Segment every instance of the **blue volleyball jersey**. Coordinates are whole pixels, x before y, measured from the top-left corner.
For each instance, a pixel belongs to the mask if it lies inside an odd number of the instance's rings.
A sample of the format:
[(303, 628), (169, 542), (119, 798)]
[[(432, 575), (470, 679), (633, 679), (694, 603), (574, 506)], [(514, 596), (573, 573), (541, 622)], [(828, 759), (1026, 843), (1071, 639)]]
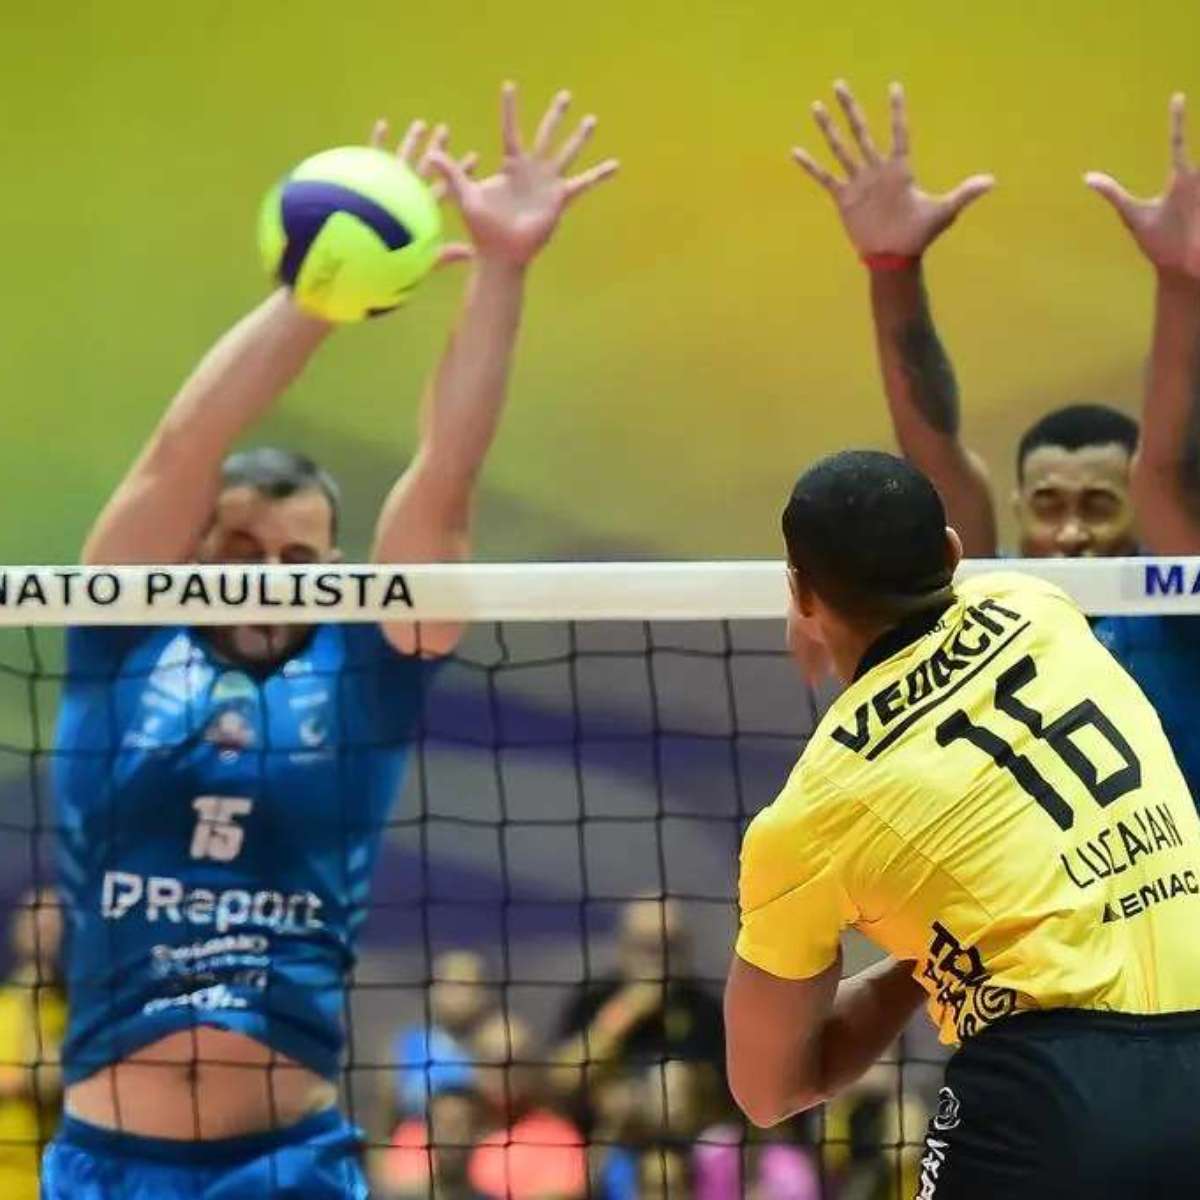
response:
[(1148, 616), (1103, 618), (1093, 624), (1094, 633), (1138, 683), (1156, 710), (1196, 803), (1200, 807), (1200, 616)]
[(261, 676), (216, 658), (203, 634), (186, 628), (75, 628), (67, 632), (67, 666), (53, 762), (60, 878), (68, 924), (69, 1029), (64, 1049), (65, 1080), (75, 1082), (172, 1032), (200, 1024), (230, 1029), (264, 1043), (326, 1077), (335, 1075), (343, 1045), (344, 979), (353, 962), (353, 942), (366, 913), (370, 878), (390, 807), (399, 792), (408, 748), (433, 662), (397, 654), (374, 625), (319, 626), (302, 650)]

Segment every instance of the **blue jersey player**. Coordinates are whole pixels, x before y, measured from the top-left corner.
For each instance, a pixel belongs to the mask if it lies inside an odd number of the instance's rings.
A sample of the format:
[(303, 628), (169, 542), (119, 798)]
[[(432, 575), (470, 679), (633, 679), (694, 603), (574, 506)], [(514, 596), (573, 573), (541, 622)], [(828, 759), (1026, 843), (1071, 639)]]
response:
[[(77, 629), (68, 632), (68, 672), (55, 755), (61, 878), (69, 924), (70, 1025), (64, 1055), (66, 1118), (44, 1164), (44, 1194), (52, 1200), (221, 1200), (245, 1197), (366, 1197), (357, 1133), (336, 1110), (345, 981), (387, 812), (397, 793), (425, 682), (460, 634), (455, 625)], [(312, 461), (277, 449), (228, 454), (234, 441), (268, 410), (330, 331), (280, 292), (225, 335), (187, 381), (91, 531), (83, 554), (88, 563), (321, 562), (337, 559), (337, 487)], [(440, 176), (472, 239), (447, 257), (474, 257), (463, 311), (422, 404), (419, 448), (380, 511), (372, 555), (379, 562), (455, 561), (468, 555), (472, 491), (501, 415), (528, 266), (552, 235), (568, 203), (616, 170), (611, 162), (568, 176), (595, 123), (589, 117), (564, 141), (557, 135), (570, 97), (559, 94), (527, 147), (518, 133), (513, 89), (502, 95), (504, 163), (499, 173), (477, 184), (445, 151), (445, 132), (411, 128), (398, 153)]]
[[(1157, 275), (1156, 323), (1140, 442), (1137, 423), (1114, 409), (1092, 404), (1057, 409), (1036, 422), (1020, 440), (1013, 502), (1023, 554), (1030, 557), (1200, 553), (1200, 173), (1187, 159), (1182, 95), (1171, 100), (1171, 173), (1165, 193), (1151, 201), (1135, 201), (1108, 176), (1091, 174), (1086, 182), (1114, 205)], [(993, 187), (992, 176), (974, 175), (942, 197), (920, 191), (912, 174), (905, 97), (898, 84), (891, 91), (892, 143), (890, 151), (877, 148), (860, 106), (844, 83), (835, 90), (854, 143), (853, 151), (823, 104), (813, 105), (814, 116), (842, 173), (835, 176), (804, 150), (794, 151), (798, 162), (833, 199), (851, 242), (868, 268), (871, 303), (883, 380), (896, 437), (906, 457), (936, 484), (969, 557), (991, 557), (998, 552), (995, 501), (984, 464), (961, 440), (958, 390), (952, 366), (934, 323), (922, 267), (923, 254), (966, 208)], [(1095, 624), (1096, 633), (1140, 684), (1159, 714), (1196, 800), (1200, 805), (1200, 684), (1200, 617), (1103, 619)]]

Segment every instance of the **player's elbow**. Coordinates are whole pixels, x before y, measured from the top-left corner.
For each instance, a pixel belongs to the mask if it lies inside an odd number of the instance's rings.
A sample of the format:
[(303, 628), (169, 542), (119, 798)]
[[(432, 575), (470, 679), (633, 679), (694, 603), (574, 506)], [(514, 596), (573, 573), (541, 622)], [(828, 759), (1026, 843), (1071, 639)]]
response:
[(750, 1123), (761, 1129), (768, 1129), (799, 1113), (820, 1105), (826, 1098), (818, 1080), (805, 1078), (784, 1078), (780, 1075), (770, 1073), (761, 1066), (747, 1070), (739, 1070), (733, 1061), (728, 1063), (730, 1091), (737, 1105)]
[(750, 1124), (760, 1129), (769, 1129), (777, 1125), (784, 1120), (787, 1114), (783, 1112), (779, 1105), (767, 1103), (763, 1099), (756, 1097), (743, 1097), (739, 1095), (734, 1097), (740, 1109)]
[(769, 1129), (797, 1114), (817, 1106), (824, 1101), (825, 1097), (814, 1091), (797, 1093), (777, 1094), (734, 1091), (734, 1098), (740, 1110), (751, 1124), (760, 1129)]

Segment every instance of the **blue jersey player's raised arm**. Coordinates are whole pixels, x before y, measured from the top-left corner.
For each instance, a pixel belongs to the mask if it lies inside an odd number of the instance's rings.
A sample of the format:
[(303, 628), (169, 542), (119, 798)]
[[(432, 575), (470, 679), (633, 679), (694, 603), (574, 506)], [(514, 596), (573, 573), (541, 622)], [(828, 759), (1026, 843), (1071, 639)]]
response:
[[(1177, 93), (1169, 102), (1170, 158), (1167, 184), (1160, 195), (1148, 200), (1135, 199), (1109, 175), (1089, 172), (1085, 181), (1114, 207), (1156, 275), (1156, 299), (1152, 349), (1145, 377), (1144, 411), (1138, 451), (1132, 463), (1131, 482), (1143, 546), (1158, 555), (1200, 555), (1200, 168), (1190, 159), (1185, 134), (1185, 97)], [(1102, 619), (1096, 626), (1097, 635), (1136, 678), (1157, 708), (1198, 805), (1200, 801), (1200, 737), (1196, 735), (1197, 712), (1196, 680), (1200, 672), (1200, 616), (1147, 617)]]
[[(1090, 174), (1087, 183), (1113, 204), (1158, 275), (1157, 311), (1142, 430), (1124, 413), (1103, 404), (1074, 404), (1048, 412), (1027, 429), (1017, 446), (1015, 487), (1011, 496), (1022, 555), (1033, 557), (1200, 553), (1200, 171), (1189, 162), (1184, 137), (1182, 95), (1171, 103), (1171, 173), (1164, 194), (1150, 201), (1135, 201), (1108, 175)], [(983, 460), (965, 442), (957, 376), (935, 320), (923, 267), (924, 256), (995, 182), (990, 175), (971, 175), (943, 196), (924, 192), (914, 174), (905, 93), (897, 83), (890, 88), (891, 147), (878, 145), (861, 105), (845, 83), (834, 85), (848, 133), (843, 134), (825, 104), (814, 104), (813, 114), (838, 169), (830, 170), (805, 149), (794, 150), (798, 162), (832, 199), (850, 243), (866, 264), (883, 388), (897, 441), (905, 457), (934, 482), (971, 558), (998, 554), (996, 497)], [(1200, 740), (1195, 737), (1194, 681), (1200, 671), (1200, 617), (1102, 619), (1095, 631), (1130, 672), (1159, 711), (1185, 775), (1200, 803)]]
[[(355, 1132), (336, 1111), (345, 981), (388, 808), (396, 797), (424, 683), (433, 663), (456, 645), (457, 626), (249, 626), (211, 631), (182, 627), (69, 631), (68, 672), (55, 756), (61, 875), (69, 926), (70, 1027), (64, 1053), (67, 1120), (46, 1158), (45, 1193), (56, 1200), (125, 1196), (365, 1196)], [(330, 332), (279, 291), (222, 337), (183, 386), (87, 537), (88, 563), (333, 561), (337, 558), (337, 485), (308, 458), (275, 448), (229, 454), (234, 441), (267, 412)], [(457, 561), (469, 554), (472, 493), (501, 416), (528, 266), (552, 236), (568, 203), (617, 169), (613, 161), (569, 176), (595, 124), (589, 116), (564, 140), (558, 133), (569, 99), (560, 93), (527, 146), (518, 132), (514, 89), (503, 93), (503, 166), (480, 183), (444, 152), (445, 132), (434, 131), (418, 164), (440, 175), (470, 234), (474, 261), (462, 311), (422, 403), (418, 452), (383, 504), (372, 549), (377, 562)], [(424, 130), (413, 128), (399, 151), (414, 160)]]

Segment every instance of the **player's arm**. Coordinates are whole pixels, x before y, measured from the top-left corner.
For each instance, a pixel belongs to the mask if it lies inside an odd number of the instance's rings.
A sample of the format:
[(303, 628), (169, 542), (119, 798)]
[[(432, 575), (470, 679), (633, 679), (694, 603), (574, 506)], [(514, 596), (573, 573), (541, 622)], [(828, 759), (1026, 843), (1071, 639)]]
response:
[[(90, 531), (82, 555), (84, 563), (169, 563), (189, 560), (210, 519), (221, 485), (220, 466), (238, 438), (273, 406), (334, 327), (297, 309), (287, 289), (279, 289), (223, 336), (201, 361), (170, 404), (163, 417)], [(397, 154), (415, 165), (416, 147), (425, 130), (424, 122), (412, 122)], [(463, 258), (466, 248), (451, 244), (442, 250), (438, 266)], [(381, 146), (387, 123), (378, 121), (372, 131), (371, 144)], [(443, 149), (449, 133), (442, 125), (429, 145)]]
[(1140, 444), (1133, 471), (1133, 489), (1144, 547), (1159, 554), (1200, 554), (1200, 170), (1189, 162), (1184, 131), (1184, 96), (1175, 95), (1170, 106), (1172, 164), (1170, 178), (1163, 194), (1151, 200), (1135, 199), (1107, 174), (1088, 173), (1086, 183), (1111, 203), (1156, 272), (1156, 309), (1151, 357), (1147, 376)]
[(996, 520), (990, 482), (982, 459), (964, 445), (960, 437), (959, 395), (953, 367), (936, 328), (922, 270), (922, 256), (966, 206), (990, 190), (994, 182), (990, 175), (971, 176), (946, 195), (934, 196), (919, 190), (912, 172), (904, 92), (898, 83), (891, 86), (892, 148), (886, 155), (876, 147), (863, 113), (848, 87), (841, 81), (834, 86), (858, 151), (852, 153), (823, 103), (813, 104), (813, 115), (842, 171), (842, 178), (825, 169), (803, 148), (792, 151), (797, 161), (833, 198), (850, 241), (868, 267), (877, 349), (891, 418), (902, 453), (936, 484), (969, 556), (993, 556), (997, 549)]
[(272, 406), (319, 346), (332, 327), (296, 309), (287, 292), (280, 289), (239, 322), (214, 345), (179, 390), (140, 453), (98, 517), (86, 539), (81, 558), (86, 563), (166, 563), (188, 561), (211, 516), (219, 490), (221, 463), (237, 438)]
[(913, 963), (886, 959), (847, 979), (841, 979), (841, 953), (830, 967), (811, 978), (799, 980), (780, 979), (735, 955), (728, 977), (725, 999), (728, 1076), (732, 1093), (745, 1115), (758, 1127), (770, 1126), (823, 1102), (861, 1077), (893, 1043), (924, 998), (923, 990), (912, 978)]
[[(474, 247), (474, 263), (462, 311), (421, 404), (418, 448), (413, 461), (392, 490), (381, 511), (371, 555), (376, 563), (460, 562), (470, 554), (471, 511), (476, 482), (496, 434), (506, 399), (511, 362), (519, 327), (528, 267), (552, 236), (568, 204), (618, 169), (613, 159), (569, 178), (567, 172), (589, 139), (596, 120), (589, 115), (561, 145), (556, 137), (570, 98), (564, 91), (555, 98), (528, 148), (523, 144), (517, 124), (515, 88), (506, 84), (502, 96), (503, 167), (491, 178), (476, 183), (458, 164), (438, 153), (432, 159), (465, 223)], [(404, 623), (384, 626), (385, 635), (402, 652), (438, 655), (450, 652), (462, 631), (458, 624), (426, 623), (418, 629)]]
[(841, 933), (864, 918), (853, 895), (864, 867), (856, 864), (863, 836), (863, 811), (828, 782), (806, 774), (801, 763), (775, 803), (755, 816), (742, 841), (739, 887), (740, 927), (726, 988), (725, 1007), (728, 1071), (732, 1092), (747, 1116), (756, 1124), (768, 1126), (819, 1103), (863, 1074), (893, 1041), (923, 997), (912, 976), (912, 965), (889, 961), (841, 981)]

